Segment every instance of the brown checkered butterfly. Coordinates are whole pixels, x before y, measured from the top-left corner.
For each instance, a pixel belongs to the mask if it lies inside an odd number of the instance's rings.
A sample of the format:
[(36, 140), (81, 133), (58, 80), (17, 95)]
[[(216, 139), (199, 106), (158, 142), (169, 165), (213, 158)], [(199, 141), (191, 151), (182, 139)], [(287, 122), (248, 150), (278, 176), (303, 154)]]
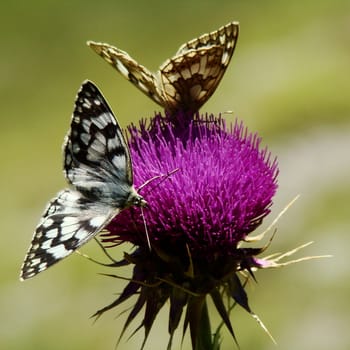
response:
[(88, 45), (103, 58), (144, 93), (170, 113), (180, 110), (184, 111), (195, 112), (205, 103), (214, 92), (223, 76), (232, 56), (238, 38), (239, 26), (238, 22), (232, 22), (215, 31), (205, 34), (182, 45), (174, 56), (164, 62), (156, 73), (152, 73), (146, 68), (138, 63), (125, 52), (108, 44), (89, 41)]

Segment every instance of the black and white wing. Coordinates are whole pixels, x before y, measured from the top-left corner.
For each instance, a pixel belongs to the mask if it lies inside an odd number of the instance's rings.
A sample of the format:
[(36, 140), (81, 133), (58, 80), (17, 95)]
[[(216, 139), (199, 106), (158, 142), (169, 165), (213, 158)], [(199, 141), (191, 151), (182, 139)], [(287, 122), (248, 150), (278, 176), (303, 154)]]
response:
[(89, 199), (103, 202), (114, 207), (123, 207), (133, 187), (133, 177), (131, 161), (128, 146), (120, 128), (112, 112), (102, 94), (93, 83), (87, 81), (82, 86), (77, 96), (70, 129), (66, 138), (64, 148), (64, 173), (69, 183)]
[(29, 249), (25, 258), (21, 271), (20, 279), (23, 280), (33, 277), (72, 253), (99, 232), (119, 211), (101, 204), (92, 202), (84, 197), (78, 191), (67, 189), (60, 192), (48, 205), (39, 224), (36, 229)]
[(64, 145), (64, 169), (65, 175), (72, 188), (61, 191), (48, 205), (39, 224), (36, 229), (28, 252), (22, 267), (20, 278), (23, 280), (34, 276), (70, 254), (93, 237), (100, 231), (122, 210), (131, 205), (145, 205), (142, 197), (138, 195), (133, 186), (133, 176), (129, 150), (120, 128), (102, 95), (94, 84), (87, 81), (82, 86), (77, 96), (70, 129)]
[(158, 72), (154, 74), (138, 63), (125, 52), (111, 45), (89, 41), (88, 45), (137, 87), (169, 112), (173, 112), (178, 110), (196, 112), (209, 98), (213, 94), (222, 78), (230, 61), (238, 39), (239, 27), (238, 22), (232, 22), (215, 31), (205, 34), (182, 45), (174, 56), (162, 64)]

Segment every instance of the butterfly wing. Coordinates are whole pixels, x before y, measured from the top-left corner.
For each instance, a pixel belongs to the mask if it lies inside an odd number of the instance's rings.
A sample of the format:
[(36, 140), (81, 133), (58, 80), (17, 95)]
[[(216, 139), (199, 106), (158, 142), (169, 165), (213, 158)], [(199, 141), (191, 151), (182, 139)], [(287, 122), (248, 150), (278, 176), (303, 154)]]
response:
[(66, 138), (64, 149), (64, 170), (66, 178), (73, 188), (62, 191), (50, 202), (36, 230), (22, 268), (20, 279), (26, 279), (32, 277), (70, 254), (93, 237), (110, 222), (115, 215), (125, 208), (131, 205), (145, 205), (142, 197), (138, 195), (133, 186), (133, 176), (129, 150), (120, 128), (103, 96), (92, 82), (86, 81), (79, 90), (76, 100), (70, 130)]
[(164, 106), (164, 103), (161, 91), (159, 88), (159, 82), (156, 76), (146, 68), (138, 63), (127, 53), (111, 45), (104, 43), (99, 43), (91, 41), (88, 41), (88, 45), (98, 54), (118, 71), (127, 79), (159, 105)]
[(60, 192), (48, 205), (36, 230), (29, 249), (24, 261), (21, 271), (20, 279), (23, 280), (33, 277), (40, 272), (45, 270), (52, 265), (69, 255), (75, 250), (84, 244), (103, 228), (119, 211), (112, 208), (92, 202), (84, 197), (79, 192), (68, 189)]
[(92, 82), (86, 81), (78, 92), (71, 123), (71, 128), (66, 138), (64, 149), (64, 172), (68, 182), (88, 198), (100, 201), (115, 207), (124, 207), (126, 201), (133, 189), (133, 175), (129, 149), (121, 130), (110, 108), (101, 93)]
[(175, 57), (165, 62), (161, 68), (161, 77), (166, 104), (168, 110), (173, 111), (180, 110), (185, 111), (196, 112), (205, 103), (215, 90), (222, 75), (222, 69), (221, 60), (223, 49), (217, 45), (206, 49), (192, 50), (187, 52), (180, 56)]
[(153, 74), (143, 66), (139, 64), (125, 52), (111, 45), (89, 41), (88, 45), (137, 87), (157, 103), (171, 113), (177, 110), (196, 112), (209, 98), (214, 92), (223, 76), (232, 56), (238, 38), (239, 26), (238, 22), (232, 22), (215, 31), (205, 34), (182, 45), (172, 59), (168, 60), (162, 64), (157, 74)]
[[(221, 27), (217, 30), (204, 34), (199, 37), (192, 40), (182, 45), (178, 50), (174, 57), (179, 56), (191, 50), (196, 50), (206, 48), (213, 46), (221, 46), (227, 54), (227, 57), (231, 57), (235, 47), (237, 41), (239, 30), (239, 22), (231, 22), (226, 25)], [(224, 61), (228, 63), (225, 58)]]
[(209, 98), (213, 94), (222, 78), (230, 61), (237, 41), (239, 30), (238, 23), (232, 22), (227, 25), (222, 27), (218, 30), (201, 36), (181, 46), (175, 56), (171, 59), (166, 61), (160, 68), (160, 74), (164, 95), (164, 99), (169, 110), (177, 110), (179, 109), (192, 112), (196, 112)]

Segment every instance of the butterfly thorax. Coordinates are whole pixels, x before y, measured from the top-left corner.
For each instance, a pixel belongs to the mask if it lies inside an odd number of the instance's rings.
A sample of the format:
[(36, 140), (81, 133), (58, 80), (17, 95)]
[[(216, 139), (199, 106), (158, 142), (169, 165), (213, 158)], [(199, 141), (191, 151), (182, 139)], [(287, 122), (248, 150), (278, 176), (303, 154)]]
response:
[(126, 207), (132, 206), (136, 206), (143, 207), (147, 206), (147, 202), (146, 201), (142, 196), (138, 194), (134, 187), (132, 186), (130, 191), (129, 196), (126, 202)]
[(139, 195), (133, 186), (118, 184), (118, 186), (111, 186), (107, 183), (103, 184), (99, 183), (98, 187), (93, 185), (95, 184), (91, 184), (91, 187), (87, 187), (87, 183), (83, 188), (77, 188), (78, 191), (86, 198), (93, 202), (103, 203), (111, 207), (124, 209), (134, 205), (139, 206), (144, 206), (147, 204), (141, 195)]

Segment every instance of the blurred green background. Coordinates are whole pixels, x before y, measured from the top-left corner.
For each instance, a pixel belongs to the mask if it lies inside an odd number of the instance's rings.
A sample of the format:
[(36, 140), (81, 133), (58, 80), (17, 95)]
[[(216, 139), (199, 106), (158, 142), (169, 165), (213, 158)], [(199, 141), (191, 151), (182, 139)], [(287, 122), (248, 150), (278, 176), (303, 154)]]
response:
[[(203, 33), (214, 30), (232, 20), (239, 20), (241, 27), (240, 38), (232, 61), (221, 84), (203, 110), (216, 113), (232, 110), (234, 114), (226, 114), (227, 119), (242, 118), (251, 131), (258, 131), (280, 163), (279, 190), (271, 216), (264, 223), (265, 227), (296, 194), (301, 194), (300, 199), (278, 223), (278, 232), (268, 252), (286, 251), (308, 241), (316, 242), (301, 255), (333, 254), (334, 258), (307, 262), (281, 269), (257, 272), (258, 284), (251, 283), (248, 289), (252, 308), (263, 320), (278, 342), (278, 349), (289, 350), (330, 349), (345, 350), (350, 348), (350, 301), (349, 264), (346, 260), (349, 248), (350, 140), (350, 6), (349, 0), (259, 1), (163, 1), (35, 1), (2, 1), (0, 5), (0, 93), (1, 211), (0, 349), (113, 349), (126, 316), (117, 317), (124, 307), (108, 313), (95, 323), (89, 318), (95, 310), (112, 301), (125, 283), (97, 275), (106, 270), (75, 255), (34, 279), (23, 283), (18, 281), (19, 269), (35, 228), (46, 202), (66, 184), (61, 171), (62, 165), (61, 144), (68, 128), (75, 95), (82, 81), (88, 77), (100, 86), (123, 126), (142, 117), (152, 116), (160, 108), (135, 88), (85, 45), (86, 40), (109, 42), (128, 52), (142, 64), (154, 71), (167, 58), (174, 54), (181, 44)], [(242, 349), (277, 349), (247, 313), (237, 309), (231, 317)], [(167, 341), (166, 319), (167, 309), (158, 318), (145, 349), (164, 349)], [(119, 349), (138, 349), (142, 336), (140, 332), (129, 341), (122, 340)], [(99, 249), (92, 242), (84, 251), (96, 255)], [(225, 337), (223, 349), (234, 349), (231, 339)], [(173, 349), (180, 349), (180, 332)], [(124, 269), (119, 274), (129, 275), (130, 270)], [(115, 250), (116, 257), (122, 256), (122, 250)], [(187, 339), (182, 349), (190, 349)]]

